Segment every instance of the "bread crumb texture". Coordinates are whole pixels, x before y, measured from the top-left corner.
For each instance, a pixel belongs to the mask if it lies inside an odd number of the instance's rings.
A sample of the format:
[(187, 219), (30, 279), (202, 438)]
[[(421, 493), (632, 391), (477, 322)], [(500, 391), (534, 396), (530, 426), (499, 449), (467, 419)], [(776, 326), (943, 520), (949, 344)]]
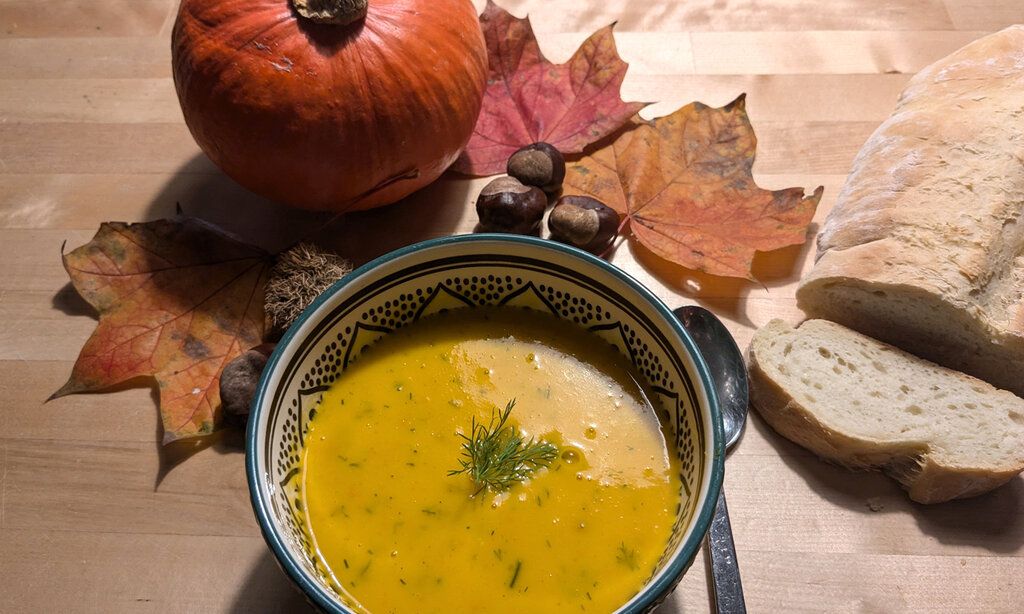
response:
[(1024, 469), (1024, 400), (980, 380), (921, 359), (835, 323), (811, 319), (796, 329), (777, 319), (756, 332), (749, 351), (753, 407), (782, 435), (837, 463), (856, 468), (883, 470), (902, 483), (914, 500), (928, 503), (979, 494), (1002, 484)]

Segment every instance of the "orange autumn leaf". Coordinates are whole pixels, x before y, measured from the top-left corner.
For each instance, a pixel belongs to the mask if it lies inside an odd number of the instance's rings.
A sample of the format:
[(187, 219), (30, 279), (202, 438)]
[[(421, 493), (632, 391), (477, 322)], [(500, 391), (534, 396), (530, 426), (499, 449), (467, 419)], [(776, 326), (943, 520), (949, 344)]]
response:
[(478, 176), (504, 173), (509, 156), (523, 146), (540, 141), (548, 142), (565, 154), (580, 153), (587, 146), (615, 132), (648, 103), (622, 102), (619, 91), (628, 65), (619, 57), (610, 26), (600, 29), (586, 40), (567, 63), (556, 65), (548, 61), (542, 54), (528, 18), (518, 19), (489, 0), (480, 18), (489, 57), (488, 81), (481, 112), (473, 133), (463, 153), (451, 168), (457, 172)]
[(68, 382), (50, 398), (99, 390), (139, 377), (154, 377), (159, 387), (164, 442), (213, 433), (219, 411), (219, 375), (224, 365), (238, 354), (260, 343), (264, 332), (264, 286), (271, 263), (268, 253), (240, 242), (198, 219), (184, 218), (133, 224), (103, 223), (91, 242), (63, 256), (64, 265), (76, 290), (99, 312), (99, 324), (81, 351)]
[(564, 193), (590, 195), (616, 210), (625, 220), (626, 227), (635, 239), (660, 257), (683, 266), (714, 275), (752, 279), (751, 266), (755, 253), (805, 243), (808, 228), (824, 189), (820, 186), (808, 197), (800, 187), (771, 191), (758, 187), (751, 176), (757, 141), (745, 111), (744, 94), (731, 103), (718, 109), (692, 102), (669, 115), (648, 122), (635, 118), (631, 127), (605, 146), (590, 153), (567, 169)]

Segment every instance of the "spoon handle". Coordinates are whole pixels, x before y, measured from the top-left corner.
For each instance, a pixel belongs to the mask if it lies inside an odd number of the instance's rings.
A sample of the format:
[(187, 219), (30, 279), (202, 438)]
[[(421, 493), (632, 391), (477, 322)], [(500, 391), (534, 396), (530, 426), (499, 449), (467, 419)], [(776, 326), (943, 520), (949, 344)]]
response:
[(720, 493), (708, 535), (715, 603), (718, 614), (745, 614), (746, 610), (739, 570), (724, 490)]

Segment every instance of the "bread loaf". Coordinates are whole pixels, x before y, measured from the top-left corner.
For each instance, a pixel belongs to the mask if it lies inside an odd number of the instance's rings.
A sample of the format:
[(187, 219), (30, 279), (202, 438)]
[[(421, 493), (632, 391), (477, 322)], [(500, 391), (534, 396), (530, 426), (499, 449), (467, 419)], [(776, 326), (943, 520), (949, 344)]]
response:
[(1024, 469), (1024, 399), (959, 372), (940, 367), (834, 323), (821, 320), (807, 320), (797, 330), (776, 319), (755, 334), (748, 353), (752, 405), (777, 432), (825, 458), (853, 468), (882, 469), (902, 483), (914, 501), (932, 503), (980, 494), (1005, 483)]
[(974, 42), (916, 74), (902, 95), (892, 116), (877, 129), (857, 156), (850, 175), (819, 235), (817, 262), (797, 291), (799, 306), (811, 316), (830, 319), (941, 364), (964, 371), (1024, 397), (1024, 89), (1024, 26), (1015, 26)]

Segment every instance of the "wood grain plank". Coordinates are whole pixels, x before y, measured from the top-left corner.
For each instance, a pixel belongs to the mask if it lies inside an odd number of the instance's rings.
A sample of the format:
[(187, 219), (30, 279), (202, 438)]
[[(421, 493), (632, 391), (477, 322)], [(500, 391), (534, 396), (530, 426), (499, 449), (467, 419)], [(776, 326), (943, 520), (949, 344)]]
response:
[(171, 77), (170, 46), (168, 40), (155, 37), (138, 38), (0, 38), (0, 75), (0, 79), (105, 78), (167, 78)]
[(131, 612), (176, 613), (205, 612), (314, 612), (275, 564), (262, 539), (257, 535), (234, 537), (164, 535), (137, 535), (128, 540), (121, 535), (106, 533), (57, 532), (0, 529), (0, 564), (5, 612), (19, 613), (68, 611), (88, 613)]
[[(650, 34), (623, 33), (616, 38), (621, 55), (626, 61), (663, 70), (669, 65), (681, 74), (873, 74), (890, 72), (913, 73), (986, 32), (941, 31), (875, 32), (843, 31), (742, 32), (678, 32), (666, 31)], [(0, 39), (0, 56), (17, 61), (0, 63), (0, 79), (79, 78), (170, 78), (170, 52), (168, 44), (155, 38), (38, 38), (34, 39)], [(552, 61), (564, 62), (586, 37), (586, 32), (554, 33), (544, 37), (542, 48)]]
[[(837, 554), (906, 554), (946, 556), (959, 555), (996, 557), (1024, 555), (1024, 517), (1022, 507), (1024, 478), (1015, 479), (1005, 487), (978, 498), (931, 506), (912, 503), (896, 482), (878, 473), (855, 472), (825, 463), (775, 434), (756, 416), (751, 417), (755, 433), (738, 448), (757, 447), (762, 439), (779, 453), (774, 457), (752, 453), (729, 456), (726, 466), (726, 488), (735, 540), (749, 549), (774, 550), (800, 555), (818, 552)], [(814, 506), (804, 505), (805, 501), (816, 501)]]
[(0, 38), (55, 37), (136, 37), (157, 35), (168, 13), (175, 4), (170, 0), (52, 0), (46, 3), (45, 9), (31, 0), (0, 0)]
[(879, 32), (842, 31), (802, 31), (794, 32), (692, 32), (695, 69), (700, 74), (789, 74), (914, 73), (986, 33), (984, 32), (943, 31)]
[(178, 123), (183, 121), (172, 79), (139, 79), (0, 79), (0, 116), (10, 123), (77, 122), (104, 123)]
[(622, 90), (624, 100), (657, 101), (642, 111), (642, 117), (651, 118), (669, 114), (684, 104), (698, 100), (710, 106), (722, 106), (732, 101), (741, 93), (747, 93), (746, 108), (756, 132), (763, 122), (881, 122), (888, 117), (910, 76), (901, 74), (796, 75), (676, 75), (635, 73), (631, 71), (624, 82)]
[[(239, 439), (201, 450), (171, 470), (157, 483), (163, 469), (160, 445), (155, 443), (100, 442), (6, 439), (4, 528), (33, 530), (175, 535), (237, 536), (256, 535), (257, 527), (252, 514)], [(155, 432), (155, 419), (150, 428)]]
[(869, 137), (878, 127), (877, 122), (761, 122), (755, 131), (758, 137), (758, 153), (754, 168), (755, 173), (770, 174), (838, 174), (848, 171), (857, 153)]
[(962, 30), (999, 30), (1011, 25), (1024, 23), (1024, 4), (1017, 2), (1009, 2), (1002, 0), (945, 0), (946, 9), (955, 28)]
[(47, 123), (43, 124), (0, 124), (0, 171), (11, 173), (91, 173), (114, 172), (144, 173), (185, 171), (210, 173), (219, 171), (200, 153), (184, 124), (102, 124)]
[[(616, 44), (622, 58), (642, 72), (761, 75), (792, 74), (862, 74), (913, 73), (988, 32), (980, 31), (933, 30), (896, 32), (892, 31), (829, 30), (767, 31), (663, 31), (656, 32), (616, 32)], [(554, 62), (565, 62), (588, 35), (583, 32), (558, 32), (546, 34), (540, 44), (547, 57)]]
[[(4, 175), (0, 189), (0, 227), (19, 228), (93, 228), (92, 233), (101, 221), (145, 221), (175, 216), (179, 204), (186, 214), (198, 216), (236, 232), (251, 241), (269, 248), (279, 248), (288, 241), (317, 230), (329, 219), (330, 215), (306, 212), (279, 205), (249, 192), (220, 172), (190, 173), (187, 168), (181, 173), (125, 174), (36, 174)], [(434, 186), (420, 198), (439, 198), (443, 196), (446, 179)], [(462, 216), (464, 198), (451, 199), (450, 213)], [(68, 249), (76, 248), (80, 240), (68, 242)], [(53, 241), (64, 241), (61, 236), (53, 235)]]
[[(95, 231), (75, 231), (60, 229), (30, 232), (10, 231), (0, 231), (3, 235), (0, 243), (11, 256), (0, 270), (0, 298), (7, 300), (15, 293), (56, 292), (62, 285), (61, 276), (66, 277), (60, 258), (60, 246), (66, 240), (72, 245), (87, 241)], [(31, 313), (32, 307), (22, 305), (28, 310), (24, 313)]]
[[(6, 503), (7, 466), (6, 462), (7, 456), (6, 442), (0, 439), (0, 530), (4, 525), (4, 511)], [(0, 556), (0, 565), (3, 565), (2, 561), (4, 557)]]
[(589, 32), (617, 21), (616, 31), (650, 32), (680, 30), (715, 31), (814, 30), (933, 30), (952, 29), (952, 23), (941, 0), (903, 0), (880, 2), (873, 0), (831, 0), (826, 7), (813, 0), (690, 0), (683, 2), (668, 0), (650, 0), (640, 3), (597, 2), (589, 3), (566, 0), (551, 0), (541, 3), (528, 0), (506, 0), (500, 5), (519, 17), (529, 14), (537, 33), (560, 32)]
[[(92, 317), (83, 315), (72, 317), (52, 305), (65, 282), (61, 282), (52, 291), (18, 292), (0, 290), (0, 317), (8, 318), (7, 323), (0, 331), (0, 360), (26, 361), (49, 360), (74, 360), (97, 323)], [(45, 399), (53, 390), (37, 392), (39, 400)]]
[(921, 612), (959, 614), (967, 612), (1018, 612), (1024, 568), (1024, 559), (1015, 557), (925, 556), (912, 554), (890, 555), (811, 553), (795, 557), (755, 551), (740, 554), (739, 560), (743, 570), (743, 581), (749, 609), (756, 612), (776, 612), (782, 603), (786, 612), (912, 613)]
[[(66, 240), (69, 251), (89, 240), (101, 221), (118, 220), (142, 221), (173, 216), (179, 203), (184, 213), (208, 220), (258, 245), (274, 251), (303, 238), (316, 236), (358, 263), (400, 246), (402, 240), (413, 242), (441, 235), (472, 231), (477, 221), (476, 213), (468, 206), (488, 179), (466, 180), (447, 177), (385, 209), (348, 214), (326, 229), (324, 225), (334, 217), (330, 214), (306, 212), (279, 205), (249, 193), (217, 171), (212, 174), (142, 175), (7, 175), (13, 189), (0, 197), (0, 225), (22, 228), (67, 228), (81, 225), (81, 230), (56, 230), (40, 233), (9, 233), (12, 248), (20, 249), (16, 267), (0, 268), (0, 288), (27, 290), (52, 287), (64, 271), (53, 268), (53, 256), (59, 257), (59, 246)], [(376, 241), (361, 240), (360, 226), (381, 230), (382, 238)], [(30, 269), (38, 275), (31, 286), (24, 286), (19, 275)], [(394, 217), (411, 222), (396, 227)], [(106, 215), (91, 215), (105, 208)]]
[(4, 400), (0, 414), (0, 431), (5, 438), (56, 441), (125, 442), (147, 444), (154, 450), (160, 439), (157, 429), (158, 417), (155, 399), (151, 388), (143, 385), (108, 394), (94, 394), (74, 395), (46, 403), (47, 391), (53, 392), (66, 381), (74, 363), (70, 361), (32, 361), (0, 360), (0, 394)]

